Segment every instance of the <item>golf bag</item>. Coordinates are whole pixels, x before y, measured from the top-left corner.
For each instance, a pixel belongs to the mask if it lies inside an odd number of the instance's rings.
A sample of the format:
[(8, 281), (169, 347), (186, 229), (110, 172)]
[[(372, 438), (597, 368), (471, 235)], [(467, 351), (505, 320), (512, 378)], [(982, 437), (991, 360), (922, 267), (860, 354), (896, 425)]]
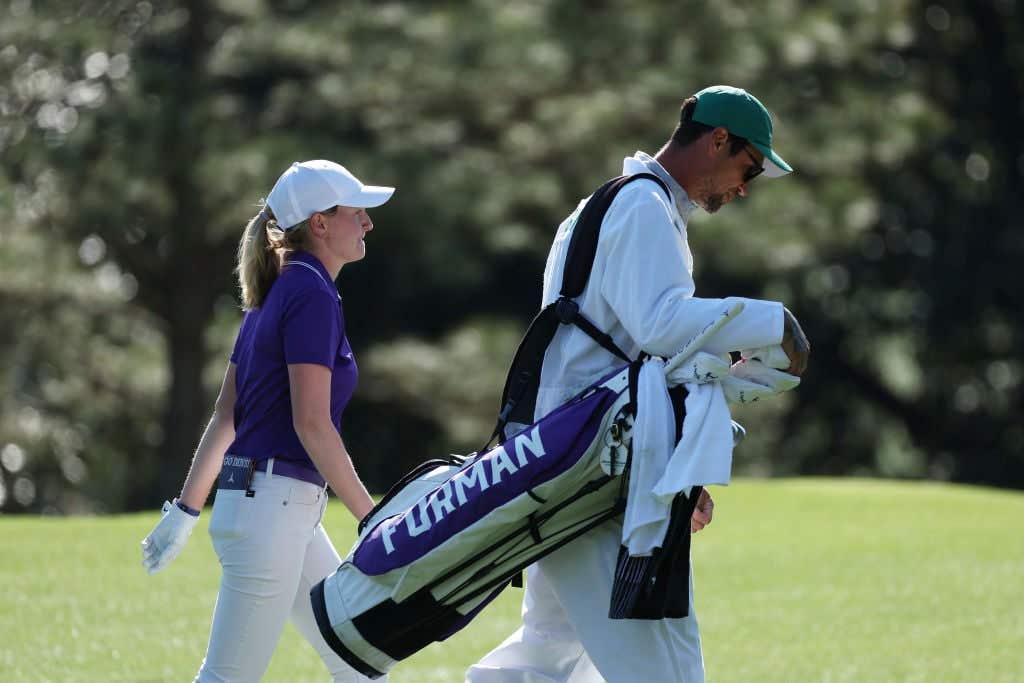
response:
[(592, 528), (622, 513), (625, 504), (624, 471), (630, 438), (631, 407), (627, 365), (502, 444), (468, 459), (434, 460), (420, 466), (393, 488), (367, 519), (353, 551), (337, 571), (315, 587), (311, 594), (316, 620), (325, 639), (342, 658), (366, 676), (377, 677), (432, 642), (443, 640), (468, 624), (525, 567)]
[[(521, 343), (509, 371), (497, 425), (490, 441), (498, 438), (498, 445), (467, 457), (428, 461), (401, 479), (360, 524), (360, 538), (340, 568), (311, 590), (312, 607), (321, 633), (334, 651), (358, 671), (375, 678), (385, 674), (399, 661), (465, 627), (522, 569), (596, 526), (621, 514), (625, 507), (626, 480), (639, 367), (579, 313), (576, 301), (589, 278), (603, 216), (619, 188), (640, 177), (654, 181), (669, 193), (657, 176), (642, 174), (613, 179), (597, 190), (579, 213), (567, 257), (560, 299), (539, 312)], [(539, 421), (533, 422), (537, 388), (544, 353), (560, 324), (574, 324), (628, 364), (613, 371)]]

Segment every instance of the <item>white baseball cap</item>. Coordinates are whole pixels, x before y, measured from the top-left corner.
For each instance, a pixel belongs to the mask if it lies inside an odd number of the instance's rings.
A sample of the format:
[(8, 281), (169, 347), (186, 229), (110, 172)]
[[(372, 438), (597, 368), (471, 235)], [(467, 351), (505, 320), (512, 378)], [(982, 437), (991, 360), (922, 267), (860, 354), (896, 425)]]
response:
[(279, 177), (267, 198), (267, 202), (281, 228), (286, 230), (306, 220), (315, 213), (339, 206), (370, 208), (382, 205), (392, 196), (396, 188), (365, 185), (341, 165), (327, 160), (312, 160), (295, 163)]

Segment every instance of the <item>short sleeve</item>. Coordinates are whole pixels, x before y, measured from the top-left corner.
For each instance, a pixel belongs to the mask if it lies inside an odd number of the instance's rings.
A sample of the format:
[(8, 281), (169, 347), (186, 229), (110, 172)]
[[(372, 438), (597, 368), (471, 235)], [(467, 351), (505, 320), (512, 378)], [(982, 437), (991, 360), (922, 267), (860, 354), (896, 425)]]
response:
[(248, 339), (250, 332), (249, 328), (251, 319), (250, 312), (248, 311), (245, 313), (230, 356), (230, 361), (235, 364), (238, 364), (243, 343)]
[(323, 365), (333, 370), (343, 335), (340, 307), (337, 297), (320, 290), (304, 290), (296, 293), (285, 305), (282, 315), (282, 330), (285, 364), (311, 363)]

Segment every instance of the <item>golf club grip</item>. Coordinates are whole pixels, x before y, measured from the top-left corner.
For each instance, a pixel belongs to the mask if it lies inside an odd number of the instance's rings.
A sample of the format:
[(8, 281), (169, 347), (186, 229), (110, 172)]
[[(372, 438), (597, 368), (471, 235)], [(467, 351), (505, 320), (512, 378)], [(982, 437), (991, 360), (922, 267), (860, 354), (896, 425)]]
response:
[(667, 361), (664, 370), (666, 376), (672, 372), (687, 358), (699, 349), (707, 340), (727, 323), (744, 310), (745, 304), (741, 301), (737, 301), (730, 306), (717, 317), (692, 336), (672, 358)]

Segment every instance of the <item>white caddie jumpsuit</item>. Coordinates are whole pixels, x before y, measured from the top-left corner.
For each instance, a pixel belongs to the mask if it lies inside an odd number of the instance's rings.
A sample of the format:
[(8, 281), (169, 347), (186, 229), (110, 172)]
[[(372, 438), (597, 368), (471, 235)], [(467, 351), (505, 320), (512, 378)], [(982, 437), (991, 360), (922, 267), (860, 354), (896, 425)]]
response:
[[(612, 620), (606, 617), (622, 530), (621, 520), (614, 520), (597, 528), (528, 568), (522, 627), (467, 672), (466, 683), (634, 683), (704, 683), (704, 671), (699, 631), (693, 604), (692, 571), (689, 618), (650, 620)], [(633, 359), (642, 351), (669, 358), (728, 300), (693, 298), (692, 257), (687, 241), (686, 220), (695, 206), (682, 188), (655, 159), (641, 152), (624, 160), (623, 174), (652, 173), (664, 181), (673, 194), (671, 201), (654, 181), (638, 180), (624, 186), (604, 218), (591, 277), (580, 299), (581, 312)], [(621, 362), (575, 326), (560, 326), (545, 354), (535, 417), (539, 419)], [(783, 337), (783, 305), (777, 302), (745, 299), (745, 310), (721, 330), (703, 350), (714, 353), (778, 345)], [(559, 297), (565, 258), (579, 206), (560, 226), (548, 257), (544, 278), (543, 306)]]

